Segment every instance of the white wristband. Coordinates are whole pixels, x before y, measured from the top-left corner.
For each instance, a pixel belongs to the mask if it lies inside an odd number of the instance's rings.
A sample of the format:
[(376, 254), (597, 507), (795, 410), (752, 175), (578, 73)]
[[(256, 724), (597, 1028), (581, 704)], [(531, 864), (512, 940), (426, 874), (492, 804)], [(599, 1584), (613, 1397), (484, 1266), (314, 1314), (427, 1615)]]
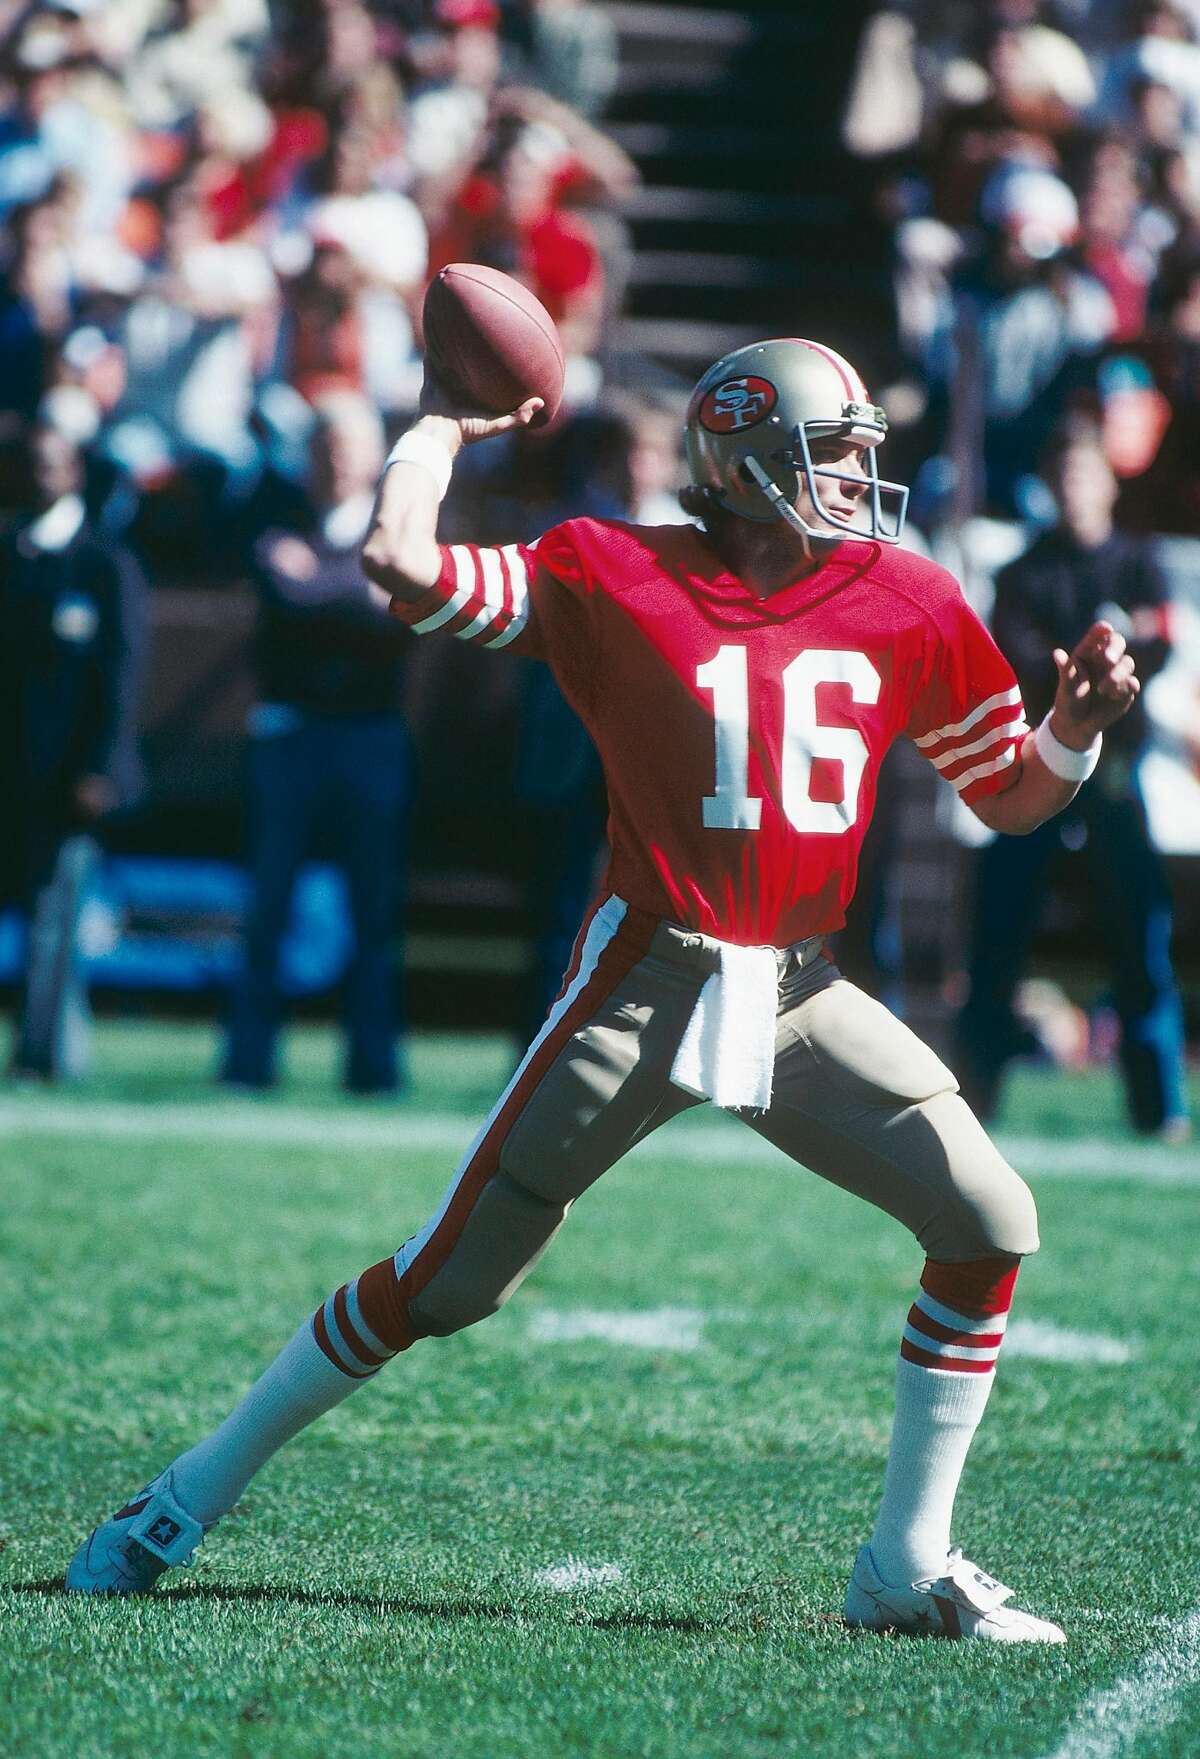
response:
[(1096, 768), (1102, 748), (1102, 736), (1098, 734), (1090, 746), (1083, 750), (1076, 750), (1063, 743), (1052, 733), (1049, 713), (1034, 731), (1035, 747), (1043, 763), (1056, 777), (1068, 782), (1082, 782), (1088, 779)]
[(439, 501), (444, 498), (450, 483), (453, 465), (453, 458), (447, 446), (440, 440), (427, 433), (422, 433), (413, 429), (401, 434), (385, 460), (384, 472), (394, 463), (405, 462), (420, 466), (432, 475), (437, 486)]

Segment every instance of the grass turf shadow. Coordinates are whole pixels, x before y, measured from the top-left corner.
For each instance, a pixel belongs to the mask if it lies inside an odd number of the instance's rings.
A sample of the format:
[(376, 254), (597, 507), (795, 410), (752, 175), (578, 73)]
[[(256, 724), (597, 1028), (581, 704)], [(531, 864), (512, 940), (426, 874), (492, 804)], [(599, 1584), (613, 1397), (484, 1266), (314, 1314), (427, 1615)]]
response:
[[(286, 1586), (195, 1583), (137, 1597), (141, 1605), (156, 1604), (167, 1606), (182, 1602), (211, 1601), (230, 1603), (272, 1602), (324, 1608), (370, 1611), (389, 1616), (515, 1622), (528, 1618), (534, 1609), (529, 1605), (516, 1606), (463, 1598), (403, 1598), (339, 1591), (320, 1593)], [(646, 1629), (698, 1634), (721, 1628), (713, 1622), (689, 1617), (631, 1611), (590, 1617), (585, 1614), (578, 1621), (601, 1629)], [(61, 1577), (0, 1584), (0, 1592), (68, 1598)], [(108, 1601), (122, 1596), (97, 1596)]]

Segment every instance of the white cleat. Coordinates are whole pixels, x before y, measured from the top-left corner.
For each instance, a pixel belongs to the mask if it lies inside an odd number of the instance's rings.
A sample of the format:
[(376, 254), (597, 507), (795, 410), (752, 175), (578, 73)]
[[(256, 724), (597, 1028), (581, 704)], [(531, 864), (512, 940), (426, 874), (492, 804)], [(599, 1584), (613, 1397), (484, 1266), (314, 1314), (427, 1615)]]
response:
[(844, 1619), (849, 1626), (878, 1630), (894, 1630), (908, 1634), (982, 1639), (999, 1642), (1036, 1642), (1056, 1644), (1066, 1642), (1065, 1634), (1059, 1626), (1007, 1605), (1012, 1592), (968, 1561), (957, 1547), (950, 1551), (946, 1574), (897, 1588), (884, 1583), (877, 1570), (868, 1545), (858, 1552), (847, 1595)]
[(160, 1475), (119, 1512), (94, 1530), (76, 1553), (67, 1570), (64, 1587), (67, 1591), (128, 1595), (149, 1593), (167, 1567), (188, 1564), (208, 1529), (189, 1514), (175, 1499), (170, 1470)]

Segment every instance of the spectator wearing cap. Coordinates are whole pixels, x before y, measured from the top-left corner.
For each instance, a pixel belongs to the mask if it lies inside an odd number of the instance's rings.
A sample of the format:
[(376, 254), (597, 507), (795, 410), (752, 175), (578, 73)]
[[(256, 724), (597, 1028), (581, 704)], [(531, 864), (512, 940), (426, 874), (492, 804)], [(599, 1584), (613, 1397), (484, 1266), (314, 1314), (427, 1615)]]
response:
[(22, 904), (29, 918), (28, 954), (12, 1060), (13, 1072), (51, 1080), (83, 1074), (88, 1057), (87, 967), (77, 941), (81, 914), (98, 856), (98, 837), (109, 814), (132, 801), (141, 782), (135, 743), (136, 710), (145, 641), (145, 585), (128, 552), (90, 527), (82, 497), (82, 468), (79, 450), (63, 432), (39, 420), (31, 431), (25, 453), (30, 474), (23, 511), (0, 541), (0, 798), (5, 826), (0, 868), (4, 894)]
[(1065, 253), (1079, 234), (1078, 206), (1067, 183), (1044, 170), (1009, 165), (994, 173), (983, 189), (980, 206), (984, 249), (961, 270), (949, 297), (942, 301), (923, 361), (942, 408), (956, 473), (972, 472), (982, 459), (982, 480), (962, 500), (976, 511), (983, 502), (992, 510), (1009, 516), (1017, 509), (1030, 459), (1037, 457), (1074, 393), (1092, 384), (1099, 351), (1118, 321), (1110, 296), (1093, 276), (1080, 270)]
[[(1045, 8), (1034, 0), (990, 0), (977, 8), (942, 40), (940, 78), (934, 77), (925, 160), (936, 218), (954, 226), (970, 227), (977, 223), (981, 190), (995, 171), (1017, 165), (1053, 171), (1059, 167), (1060, 143), (1070, 140), (1095, 96), (1095, 85), (1085, 56), (1073, 41), (1039, 21)], [(916, 58), (924, 71), (928, 59), (923, 50)], [(881, 64), (876, 77), (888, 78), (888, 68)]]
[[(1113, 1003), (1121, 1025), (1120, 1066), (1133, 1127), (1173, 1142), (1189, 1132), (1183, 1085), (1183, 1019), (1170, 957), (1171, 903), (1163, 867), (1150, 839), (1138, 772), (1148, 733), (1140, 699), (1128, 717), (1106, 734), (1098, 771), (1065, 816), (1023, 838), (998, 838), (979, 855), (968, 967), (969, 996), (958, 1023), (957, 1071), (966, 1097), (982, 1118), (994, 1113), (1006, 1064), (1030, 1044), (1013, 1013), (1014, 990), (1027, 955), (1051, 864), (1064, 847), (1082, 847), (1088, 864), (1088, 894), (1099, 931), (1093, 943), (1110, 965)], [(1166, 586), (1145, 541), (1116, 531), (1112, 517), (1118, 488), (1097, 429), (1076, 425), (1055, 436), (1042, 467), (1058, 506), (1058, 522), (997, 577), (993, 624), (996, 640), (1014, 667), (1031, 721), (1049, 710), (1056, 679), (1046, 657), (1054, 648), (1068, 651), (1096, 620), (1107, 620), (1126, 638), (1144, 686), (1164, 665), (1170, 650)]]
[(402, 838), (410, 786), (409, 742), (401, 707), (408, 633), (372, 606), (358, 560), (384, 455), (382, 423), (366, 399), (342, 390), (318, 401), (305, 491), (254, 546), (254, 570), (260, 603), (254, 651), (258, 697), (250, 722), (248, 824), (251, 889), (243, 969), (232, 996), (223, 1078), (241, 1087), (260, 1088), (274, 1081), (281, 1005), (279, 957), (296, 877), (305, 858), (324, 849), (344, 869), (355, 943), (344, 981), (345, 1086), (358, 1093), (392, 1092), (398, 1084), (394, 948), (401, 891)]

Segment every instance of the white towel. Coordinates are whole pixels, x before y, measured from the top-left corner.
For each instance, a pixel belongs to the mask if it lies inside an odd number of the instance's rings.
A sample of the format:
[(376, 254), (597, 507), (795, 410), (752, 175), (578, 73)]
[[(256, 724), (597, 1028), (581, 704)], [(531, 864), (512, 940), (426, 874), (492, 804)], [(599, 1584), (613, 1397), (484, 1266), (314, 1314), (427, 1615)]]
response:
[(767, 1109), (771, 1103), (778, 999), (778, 962), (773, 947), (745, 947), (721, 944), (719, 969), (703, 984), (674, 1059), (671, 1078), (675, 1084), (722, 1107)]

